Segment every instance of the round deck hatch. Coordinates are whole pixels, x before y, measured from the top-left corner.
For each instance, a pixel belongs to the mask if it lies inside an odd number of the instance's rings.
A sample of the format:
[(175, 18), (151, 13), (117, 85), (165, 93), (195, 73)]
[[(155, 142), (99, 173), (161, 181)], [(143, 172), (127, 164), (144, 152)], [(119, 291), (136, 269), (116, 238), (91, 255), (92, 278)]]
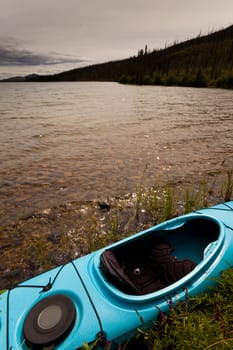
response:
[(57, 344), (66, 338), (72, 329), (76, 318), (76, 310), (74, 305), (71, 299), (63, 295), (59, 294), (50, 296), (42, 300), (33, 307), (28, 314), (24, 322), (23, 330), (24, 336), (28, 344), (32, 347), (37, 347), (35, 348), (46, 346), (53, 344)]

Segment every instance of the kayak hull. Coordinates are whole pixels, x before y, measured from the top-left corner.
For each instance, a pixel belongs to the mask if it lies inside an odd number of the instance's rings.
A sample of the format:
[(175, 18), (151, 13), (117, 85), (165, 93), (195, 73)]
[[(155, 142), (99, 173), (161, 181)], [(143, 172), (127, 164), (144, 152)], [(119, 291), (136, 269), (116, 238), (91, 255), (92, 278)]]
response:
[[(104, 348), (107, 340), (116, 345), (126, 340), (135, 333), (138, 328), (148, 328), (158, 316), (159, 312), (168, 312), (170, 305), (208, 290), (222, 271), (233, 265), (233, 202), (228, 202), (206, 209), (202, 209), (168, 221), (153, 227), (92, 253), (39, 275), (18, 285), (14, 288), (3, 293), (0, 299), (0, 342), (2, 350), (19, 350), (40, 349), (51, 345), (58, 350), (69, 350), (81, 348), (84, 342), (92, 343), (99, 339), (98, 348)], [(142, 295), (126, 294), (106, 278), (101, 268), (101, 256), (106, 249), (114, 251), (130, 248), (132, 243), (146, 241), (151, 236), (167, 237), (175, 248), (175, 253), (180, 259), (189, 258), (196, 262), (196, 267), (180, 279), (162, 289)], [(55, 299), (64, 296), (71, 302), (74, 312), (73, 319), (68, 321), (73, 325), (69, 330), (57, 335), (50, 339), (52, 333), (63, 324), (62, 306)], [(30, 336), (25, 329), (26, 320), (33, 310), (48, 301), (48, 305), (37, 312), (37, 316), (32, 315), (36, 320), (38, 331), (32, 341), (37, 343), (31, 343)], [(54, 302), (49, 306), (49, 297)], [(69, 315), (65, 315), (64, 325)]]

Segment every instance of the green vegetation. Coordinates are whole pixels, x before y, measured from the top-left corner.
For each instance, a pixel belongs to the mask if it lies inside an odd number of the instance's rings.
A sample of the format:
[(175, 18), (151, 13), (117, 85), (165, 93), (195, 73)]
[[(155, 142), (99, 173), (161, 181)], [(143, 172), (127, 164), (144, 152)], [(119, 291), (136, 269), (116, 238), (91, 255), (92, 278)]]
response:
[(187, 294), (187, 300), (176, 305), (170, 305), (170, 313), (166, 315), (160, 312), (159, 319), (155, 321), (154, 325), (150, 330), (146, 331), (139, 330), (138, 337), (142, 337), (151, 350), (166, 350), (170, 349), (177, 350), (185, 350), (189, 348), (196, 350), (205, 350), (209, 349), (220, 350), (233, 348), (233, 326), (232, 322), (233, 312), (233, 268), (225, 271), (219, 280), (217, 286), (210, 292), (189, 300)]
[(196, 38), (179, 43), (176, 42), (172, 45), (159, 50), (149, 51), (147, 47), (139, 50), (137, 56), (119, 61), (109, 62), (63, 72), (55, 75), (43, 76), (29, 76), (25, 81), (114, 81), (126, 84), (137, 84), (173, 86), (212, 87), (233, 89), (233, 25), (229, 27), (204, 36), (198, 35)]
[(130, 83), (175, 86), (210, 87), (233, 88), (233, 26), (228, 28), (205, 36), (199, 36), (195, 39), (189, 40), (180, 44), (175, 43), (171, 46), (162, 50), (151, 52), (153, 53), (140, 53), (134, 62), (134, 69), (125, 74), (120, 77), (120, 82), (125, 83)]

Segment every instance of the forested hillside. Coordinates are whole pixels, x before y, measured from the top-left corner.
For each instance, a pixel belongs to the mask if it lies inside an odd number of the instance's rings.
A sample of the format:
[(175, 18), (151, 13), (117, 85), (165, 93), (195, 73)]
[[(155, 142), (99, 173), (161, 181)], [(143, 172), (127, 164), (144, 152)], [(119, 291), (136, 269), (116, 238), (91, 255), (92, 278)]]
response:
[(148, 52), (147, 48), (139, 50), (137, 55), (124, 60), (109, 62), (72, 70), (51, 76), (41, 76), (28, 80), (53, 81), (115, 81), (123, 83), (135, 84), (172, 85), (204, 87), (210, 86), (226, 88), (233, 88), (233, 25), (225, 29), (203, 36), (199, 36), (193, 39), (180, 43), (176, 43), (164, 49)]

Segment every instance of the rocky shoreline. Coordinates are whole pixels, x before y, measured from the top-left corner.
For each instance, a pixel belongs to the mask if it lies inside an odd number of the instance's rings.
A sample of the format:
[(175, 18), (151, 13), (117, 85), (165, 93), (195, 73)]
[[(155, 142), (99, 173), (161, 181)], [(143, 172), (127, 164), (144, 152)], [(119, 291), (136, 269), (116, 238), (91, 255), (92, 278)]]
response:
[[(142, 230), (168, 218), (183, 214), (188, 209), (187, 204), (188, 200), (190, 209), (216, 204), (225, 201), (222, 188), (225, 181), (222, 174), (217, 181), (211, 178), (204, 184), (193, 186), (191, 191), (184, 193), (184, 184), (180, 183), (175, 185), (149, 189), (139, 188), (138, 192), (115, 198), (109, 198), (105, 201), (75, 201), (51, 208), (46, 208), (22, 218), (16, 222), (0, 228), (0, 289), (10, 288), (19, 282), (58, 265), (65, 263), (133, 233)], [(189, 193), (189, 198), (185, 198), (186, 194)]]
[[(121, 222), (116, 223), (116, 230), (120, 231), (133, 214), (134, 209), (133, 196), (128, 195), (123, 199), (111, 199), (105, 202), (68, 202), (55, 208), (46, 208), (33, 214), (23, 218), (12, 224), (0, 228), (0, 252), (1, 256), (0, 273), (0, 289), (9, 288), (20, 281), (28, 278), (45, 270), (64, 263), (87, 253), (101, 246), (103, 241), (107, 240), (112, 241), (121, 238), (120, 234), (111, 238), (110, 230), (113, 230), (114, 215), (118, 215), (115, 211), (122, 211), (124, 205), (124, 213), (121, 218)], [(131, 227), (138, 231), (135, 222)]]

